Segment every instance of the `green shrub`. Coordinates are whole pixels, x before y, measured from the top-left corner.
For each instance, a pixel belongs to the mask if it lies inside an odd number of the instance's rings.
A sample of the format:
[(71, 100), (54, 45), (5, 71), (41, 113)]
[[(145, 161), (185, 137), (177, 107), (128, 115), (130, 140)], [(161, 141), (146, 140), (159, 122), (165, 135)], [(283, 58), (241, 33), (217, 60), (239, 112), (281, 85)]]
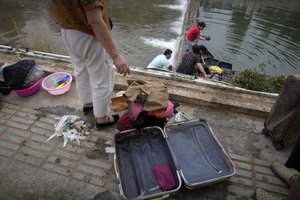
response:
[(261, 74), (256, 71), (256, 69), (252, 70), (253, 69), (247, 69), (238, 75), (234, 78), (233, 83), (236, 86), (251, 90), (266, 92), (273, 93), (279, 93), (281, 90), (283, 86), (285, 80), (285, 76), (269, 76), (265, 74), (264, 69), (261, 65), (260, 67), (262, 72), (263, 70), (264, 74)]

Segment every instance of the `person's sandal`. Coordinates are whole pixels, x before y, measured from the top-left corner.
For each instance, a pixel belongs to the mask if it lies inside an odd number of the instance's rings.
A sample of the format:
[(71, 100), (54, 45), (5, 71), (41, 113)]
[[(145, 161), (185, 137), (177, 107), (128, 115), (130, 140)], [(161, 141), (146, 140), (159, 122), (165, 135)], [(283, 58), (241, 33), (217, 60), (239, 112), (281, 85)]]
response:
[(272, 162), (272, 167), (273, 171), (289, 185), (290, 185), (290, 179), (293, 175), (298, 174), (300, 173), (294, 169), (290, 168), (288, 168), (282, 163), (277, 161), (273, 163)]
[[(103, 129), (104, 128), (105, 128), (114, 124), (117, 122), (118, 122), (119, 118), (119, 115), (112, 115), (112, 116), (114, 120), (112, 121), (111, 121), (104, 123), (97, 123), (96, 121), (96, 128), (98, 131)], [(111, 119), (109, 118), (108, 118), (109, 120)], [(109, 117), (108, 115), (107, 117)]]
[(256, 188), (256, 200), (285, 200), (285, 198), (277, 197), (266, 191), (262, 189), (258, 188), (257, 190)]

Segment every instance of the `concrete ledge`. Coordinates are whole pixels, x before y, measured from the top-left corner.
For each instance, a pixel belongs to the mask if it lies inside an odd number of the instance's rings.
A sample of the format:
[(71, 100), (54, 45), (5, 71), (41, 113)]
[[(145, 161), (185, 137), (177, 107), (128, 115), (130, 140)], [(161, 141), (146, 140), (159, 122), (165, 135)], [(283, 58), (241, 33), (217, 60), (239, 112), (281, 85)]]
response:
[[(246, 114), (266, 117), (270, 111), (278, 95), (274, 94), (252, 91), (224, 84), (216, 82), (200, 79), (191, 80), (191, 77), (181, 78), (183, 77), (174, 76), (175, 73), (147, 69), (140, 67), (132, 67), (131, 75), (124, 77), (116, 73), (115, 76), (115, 90), (124, 90), (128, 87), (127, 80), (136, 80), (138, 79), (150, 81), (162, 81), (168, 88), (171, 100), (175, 101), (188, 103), (201, 106), (211, 106), (211, 107), (227, 109)], [(70, 62), (66, 59), (65, 55), (62, 60), (60, 55), (55, 58), (56, 54), (38, 54), (38, 57), (34, 56), (36, 62), (45, 72), (50, 73), (60, 71), (66, 71), (73, 75), (73, 68)], [(16, 51), (6, 51), (6, 53), (0, 53), (1, 62), (15, 63), (20, 59), (32, 59), (32, 53), (16, 53)]]
[[(258, 93), (260, 92), (251, 91), (219, 84), (212, 83), (208, 83), (209, 81), (202, 82), (196, 81), (186, 80), (181, 78), (164, 76), (160, 76), (152, 70), (150, 72), (147, 70), (149, 72), (144, 73), (133, 71), (131, 76), (123, 77), (117, 74), (115, 77), (115, 90), (124, 90), (128, 87), (127, 80), (138, 79), (150, 81), (161, 81), (168, 87), (168, 91), (170, 95), (170, 100), (188, 103), (201, 106), (209, 106), (217, 108), (221, 108), (238, 112), (246, 114), (259, 116), (266, 117), (270, 111), (272, 106), (277, 98), (277, 94)], [(144, 69), (139, 68), (140, 71)]]

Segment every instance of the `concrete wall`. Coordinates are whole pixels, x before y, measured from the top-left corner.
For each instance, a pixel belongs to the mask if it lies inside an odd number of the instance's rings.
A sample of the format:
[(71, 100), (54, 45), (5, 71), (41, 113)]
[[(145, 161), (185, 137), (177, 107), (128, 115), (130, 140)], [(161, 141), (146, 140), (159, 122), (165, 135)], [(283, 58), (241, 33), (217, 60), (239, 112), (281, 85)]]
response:
[[(189, 2), (188, 0), (187, 11), (185, 14), (183, 26), (182, 31), (181, 39), (179, 44), (180, 46), (179, 51), (177, 55), (177, 58), (181, 58), (185, 52), (185, 51), (187, 44), (187, 40), (186, 38), (187, 32), (189, 29), (190, 28), (196, 24), (198, 16), (199, 16), (200, 0), (190, 0)], [(179, 59), (175, 61), (178, 63), (181, 60)]]

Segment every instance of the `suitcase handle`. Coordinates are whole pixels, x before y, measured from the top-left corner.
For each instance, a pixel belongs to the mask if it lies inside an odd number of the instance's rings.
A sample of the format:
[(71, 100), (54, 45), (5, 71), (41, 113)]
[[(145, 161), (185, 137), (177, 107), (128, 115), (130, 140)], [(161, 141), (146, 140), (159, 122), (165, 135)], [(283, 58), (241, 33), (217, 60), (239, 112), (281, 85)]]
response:
[(117, 177), (119, 180), (119, 170), (117, 164), (116, 158), (116, 154), (114, 154), (114, 169)]

